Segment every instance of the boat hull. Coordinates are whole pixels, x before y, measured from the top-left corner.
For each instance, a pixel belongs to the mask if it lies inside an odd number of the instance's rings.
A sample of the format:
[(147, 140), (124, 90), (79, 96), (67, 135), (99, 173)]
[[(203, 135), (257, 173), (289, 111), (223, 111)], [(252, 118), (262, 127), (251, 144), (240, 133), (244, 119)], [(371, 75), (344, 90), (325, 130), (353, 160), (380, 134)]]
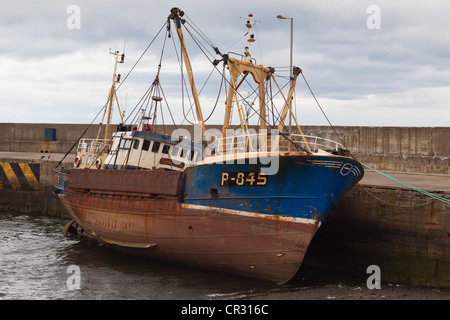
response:
[[(288, 210), (287, 206), (274, 205), (273, 210), (267, 210), (267, 202), (263, 210), (258, 210), (251, 206), (235, 206), (236, 203), (246, 203), (242, 197), (233, 198), (231, 192), (235, 186), (218, 187), (211, 181), (222, 179), (221, 170), (230, 166), (210, 165), (189, 168), (186, 173), (170, 171), (144, 170), (73, 170), (67, 177), (66, 189), (59, 195), (70, 216), (91, 236), (115, 249), (155, 259), (261, 279), (281, 284), (290, 280), (300, 267), (312, 238), (331, 209), (334, 203), (328, 194), (322, 196), (325, 203), (318, 212), (319, 196), (307, 197), (301, 195), (306, 191), (309, 195), (310, 189), (291, 186), (305, 206), (306, 201), (314, 201), (315, 209), (301, 210)], [(262, 186), (253, 188), (260, 196), (252, 199), (263, 199), (273, 183), (278, 184), (287, 177), (282, 175), (267, 180), (269, 189)], [(231, 167), (235, 171), (256, 170), (255, 165), (238, 164), (241, 167)], [(203, 176), (213, 179), (203, 181), (203, 186), (194, 180)], [(207, 195), (211, 188), (219, 188), (219, 194)], [(299, 157), (293, 157), (285, 163), (299, 163)], [(227, 199), (218, 199), (224, 193), (224, 188), (228, 188)], [(290, 195), (288, 205), (292, 206), (295, 195)], [(314, 164), (305, 160), (304, 165), (313, 168)], [(319, 166), (313, 170), (322, 170)], [(243, 196), (246, 189), (240, 191)]]
[(185, 205), (181, 204), (174, 199), (138, 199), (130, 197), (120, 199), (103, 195), (68, 191), (61, 198), (73, 219), (91, 236), (117, 250), (160, 260), (262, 279), (277, 283), (285, 283), (294, 276), (302, 262), (308, 246), (319, 225), (319, 220), (297, 221), (295, 219), (264, 217), (258, 214), (252, 215), (247, 213), (208, 207)]

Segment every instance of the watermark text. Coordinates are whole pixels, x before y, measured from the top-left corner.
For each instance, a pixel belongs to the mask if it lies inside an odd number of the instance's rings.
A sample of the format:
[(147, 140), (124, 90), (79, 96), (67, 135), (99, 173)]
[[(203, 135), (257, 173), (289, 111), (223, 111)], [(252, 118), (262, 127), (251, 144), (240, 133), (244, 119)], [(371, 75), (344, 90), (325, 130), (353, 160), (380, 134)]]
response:
[(71, 290), (76, 290), (81, 289), (81, 274), (80, 267), (76, 265), (69, 265), (67, 269), (66, 274), (71, 274), (67, 279), (66, 284), (68, 289)]
[(66, 25), (69, 30), (77, 30), (81, 29), (81, 10), (79, 6), (75, 5), (69, 5), (66, 10), (66, 13), (69, 14), (66, 21)]
[(367, 274), (371, 274), (367, 279), (366, 284), (368, 289), (372, 290), (373, 289), (381, 289), (381, 274), (380, 267), (376, 265), (369, 265), (366, 271)]
[(371, 5), (367, 7), (366, 13), (371, 15), (367, 18), (366, 23), (366, 25), (369, 30), (372, 30), (381, 29), (381, 10), (379, 6), (375, 5)]

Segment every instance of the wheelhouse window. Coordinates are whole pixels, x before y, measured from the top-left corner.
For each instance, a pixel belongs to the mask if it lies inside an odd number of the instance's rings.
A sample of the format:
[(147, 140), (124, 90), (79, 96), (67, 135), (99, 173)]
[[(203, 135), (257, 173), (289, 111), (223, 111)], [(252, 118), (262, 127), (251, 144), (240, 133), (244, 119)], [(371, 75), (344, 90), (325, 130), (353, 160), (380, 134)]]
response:
[(161, 143), (159, 142), (154, 141), (152, 148), (152, 152), (156, 152), (155, 153), (159, 152), (160, 147)]
[(170, 145), (163, 144), (162, 153), (165, 154), (169, 154), (170, 149)]
[(179, 152), (180, 148), (175, 146), (172, 150), (172, 156), (173, 156), (177, 157)]
[(142, 150), (147, 151), (149, 150), (150, 145), (151, 141), (149, 140), (145, 140), (143, 141)]
[(133, 148), (136, 149), (138, 149), (139, 148), (140, 140), (136, 139), (137, 140), (134, 140), (133, 144)]
[(130, 148), (131, 144), (131, 141), (127, 139), (123, 139), (125, 140), (122, 140), (121, 144), (122, 148), (126, 149)]

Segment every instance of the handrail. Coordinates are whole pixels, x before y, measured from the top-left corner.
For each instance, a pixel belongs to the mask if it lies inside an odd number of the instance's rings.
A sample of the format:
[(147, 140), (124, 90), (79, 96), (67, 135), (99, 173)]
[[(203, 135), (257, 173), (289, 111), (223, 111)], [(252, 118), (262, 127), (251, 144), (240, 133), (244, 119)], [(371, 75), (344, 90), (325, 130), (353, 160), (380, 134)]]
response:
[(308, 143), (312, 151), (317, 151), (320, 149), (327, 151), (328, 150), (338, 151), (340, 149), (345, 149), (345, 148), (342, 144), (335, 141), (334, 140), (326, 139), (322, 137), (306, 135), (295, 134), (291, 134), (291, 137), (298, 137), (298, 141), (294, 142), (304, 144), (304, 140), (303, 138), (311, 140)]
[(332, 140), (323, 138), (324, 137), (296, 134), (292, 134), (288, 136), (272, 136), (261, 133), (248, 133), (250, 134), (236, 135), (228, 135), (224, 138), (218, 139), (208, 146), (211, 149), (215, 149), (215, 155), (224, 154), (260, 152), (273, 152), (304, 149), (305, 151), (307, 145), (312, 152), (317, 152), (321, 150), (328, 152), (338, 151), (340, 149), (345, 149), (342, 144)]
[(77, 150), (77, 152), (89, 152), (98, 154), (99, 153), (104, 152), (108, 152), (108, 148), (111, 144), (111, 141), (108, 139), (80, 139)]

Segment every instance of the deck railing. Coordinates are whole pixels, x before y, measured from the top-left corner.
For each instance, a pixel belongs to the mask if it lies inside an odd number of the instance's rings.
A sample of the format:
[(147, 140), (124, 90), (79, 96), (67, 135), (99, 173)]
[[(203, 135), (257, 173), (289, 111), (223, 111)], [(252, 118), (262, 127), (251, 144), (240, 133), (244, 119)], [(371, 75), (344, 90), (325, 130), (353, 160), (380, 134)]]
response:
[(105, 153), (109, 152), (111, 145), (111, 140), (103, 139), (80, 139), (77, 150), (77, 153), (81, 152), (82, 153), (95, 153), (93, 154)]
[[(321, 137), (315, 136), (304, 135), (296, 134), (291, 134), (290, 139), (291, 149), (294, 148), (295, 151), (295, 145), (299, 145), (306, 148), (306, 143), (312, 152), (318, 152), (320, 148), (320, 150), (329, 151), (327, 152), (336, 151), (340, 149), (345, 149), (343, 145), (335, 141)], [(281, 140), (280, 143), (281, 144), (283, 140)], [(295, 144), (294, 146), (291, 144)], [(287, 147), (289, 148), (289, 144)]]
[(340, 149), (344, 149), (343, 145), (335, 141), (316, 136), (293, 134), (284, 136), (278, 135), (269, 135), (258, 133), (253, 134), (233, 135), (219, 139), (208, 147), (215, 149), (215, 155), (225, 154), (252, 152), (268, 152), (291, 151), (310, 151), (315, 153), (321, 150), (331, 153), (332, 152), (336, 152)]

